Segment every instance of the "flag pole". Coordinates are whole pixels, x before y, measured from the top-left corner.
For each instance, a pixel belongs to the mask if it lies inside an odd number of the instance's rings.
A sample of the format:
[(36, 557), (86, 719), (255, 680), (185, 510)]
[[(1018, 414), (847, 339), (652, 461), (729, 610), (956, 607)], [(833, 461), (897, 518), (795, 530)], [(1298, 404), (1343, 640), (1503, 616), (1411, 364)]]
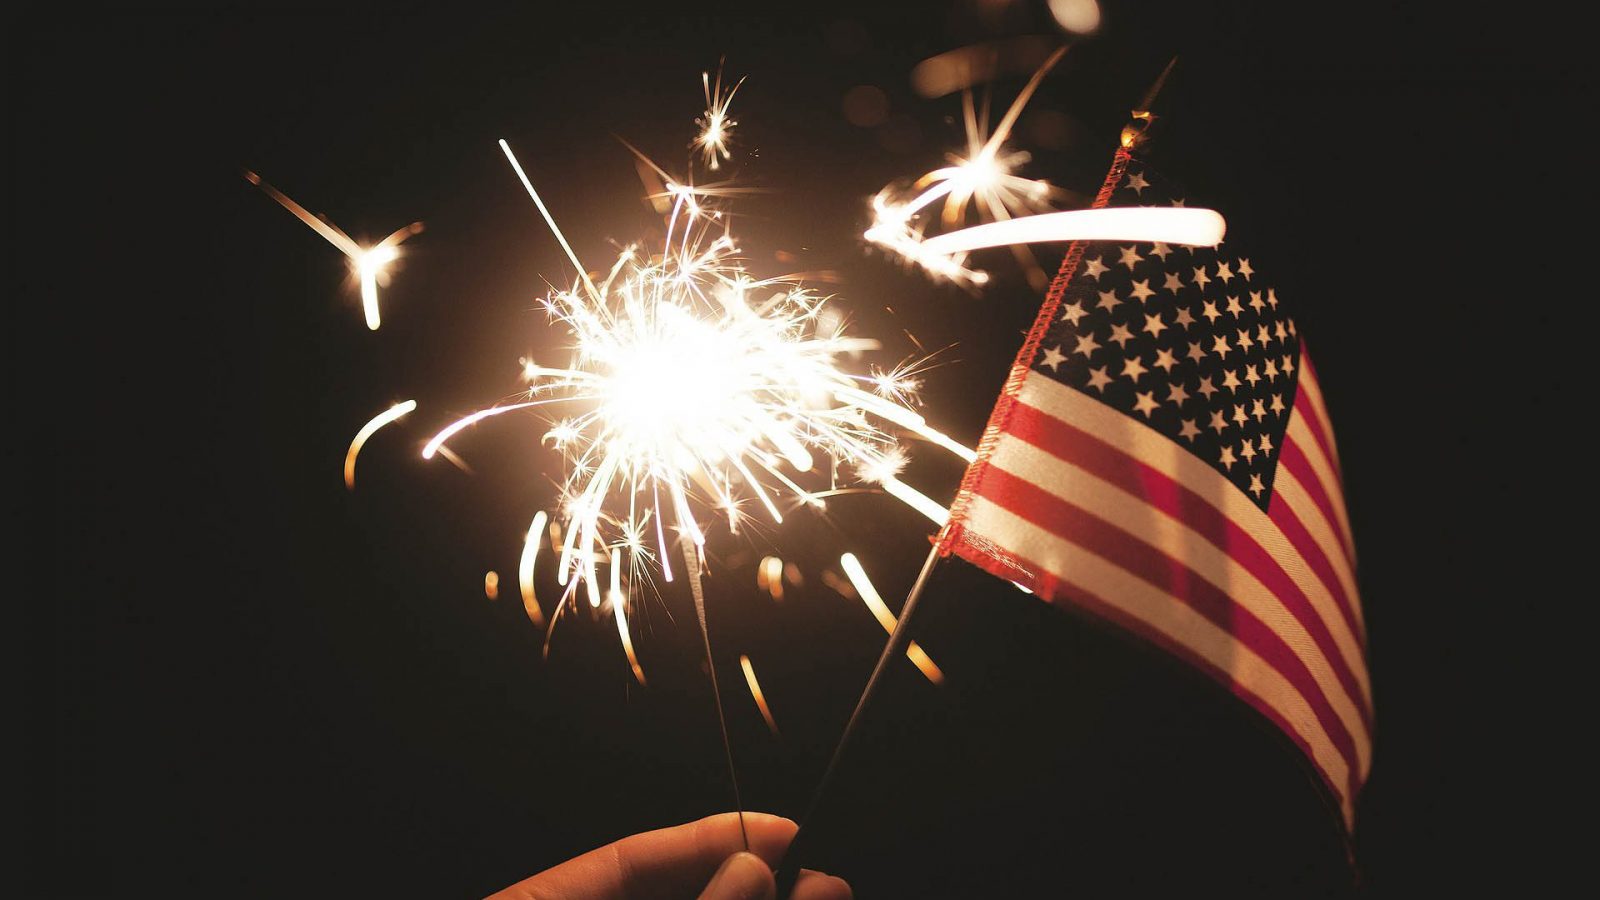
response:
[(910, 590), (896, 624), (846, 725), (834, 752), (776, 874), (777, 897), (787, 897), (797, 878), (810, 835), (815, 833), (815, 823), (848, 750), (873, 699), (876, 695), (891, 661), (905, 652), (911, 640), (910, 624), (920, 599), (940, 558), (939, 546), (936, 542), (931, 548), (920, 572)]

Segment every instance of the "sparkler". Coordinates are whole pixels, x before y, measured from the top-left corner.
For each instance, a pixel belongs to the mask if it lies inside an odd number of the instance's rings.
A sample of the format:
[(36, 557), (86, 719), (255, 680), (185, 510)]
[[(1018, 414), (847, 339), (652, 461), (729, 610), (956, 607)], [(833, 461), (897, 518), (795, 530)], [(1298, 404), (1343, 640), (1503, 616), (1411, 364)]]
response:
[[(878, 348), (876, 341), (848, 336), (824, 298), (792, 277), (756, 278), (745, 268), (718, 191), (681, 183), (653, 165), (669, 202), (664, 241), (658, 248), (625, 247), (598, 281), (582, 263), (507, 143), (499, 142), (507, 160), (578, 274), (572, 287), (547, 294), (544, 309), (574, 339), (565, 366), (523, 360), (524, 396), (474, 413), (446, 426), (423, 448), (424, 459), (446, 450), (446, 442), (471, 425), (506, 413), (533, 410), (560, 412), (543, 437), (569, 464), (561, 492), (561, 535), (555, 577), (564, 588), (545, 638), (582, 589), (592, 607), (610, 606), (633, 676), (643, 685), (646, 677), (634, 651), (627, 618), (635, 586), (648, 583), (653, 570), (671, 582), (674, 548), (687, 571), (707, 658), (730, 775), (735, 771), (711, 649), (701, 574), (708, 527), (718, 518), (736, 533), (753, 500), (775, 524), (784, 521), (783, 503), (821, 508), (843, 472), (874, 484), (942, 525), (945, 509), (898, 478), (907, 458), (895, 434), (911, 434), (972, 461), (975, 452), (933, 428), (910, 405), (916, 392), (915, 365), (885, 372), (852, 373), (839, 360)], [(739, 83), (724, 94), (720, 74), (714, 87), (706, 74), (707, 111), (697, 143), (712, 170), (728, 157), (729, 103)], [(546, 523), (541, 512), (530, 525), (519, 569), (519, 583), (530, 620), (543, 617), (533, 591), (533, 573)], [(600, 565), (609, 562), (609, 590), (600, 589)], [(800, 482), (819, 480), (825, 464), (826, 486), (813, 490)], [(748, 661), (745, 672), (759, 698)]]
[[(967, 144), (966, 156), (949, 155), (951, 165), (928, 172), (914, 183), (915, 196), (898, 201), (888, 187), (873, 199), (874, 222), (864, 234), (865, 240), (890, 250), (933, 275), (962, 285), (981, 286), (988, 282), (988, 273), (966, 265), (966, 254), (977, 249), (1008, 246), (1024, 266), (1035, 288), (1044, 288), (1045, 275), (1027, 249), (1027, 244), (1084, 240), (1126, 240), (1210, 246), (1222, 240), (1225, 220), (1213, 210), (1130, 208), (1044, 212), (1058, 191), (1046, 182), (1013, 174), (1031, 158), (1025, 151), (1009, 151), (1004, 144), (1021, 113), (1050, 69), (1061, 59), (1067, 48), (1062, 46), (1043, 62), (989, 135), (983, 133), (988, 114), (977, 115), (970, 90), (962, 95)], [(942, 233), (927, 238), (917, 221), (938, 202)], [(962, 228), (970, 210), (987, 222)], [(1166, 78), (1163, 72), (1142, 108)], [(934, 59), (947, 68), (955, 65), (954, 61)], [(1148, 122), (1148, 111), (1134, 114)]]
[(969, 207), (995, 221), (1048, 208), (1053, 189), (1047, 182), (1012, 174), (1031, 157), (1024, 151), (1007, 150), (1005, 143), (1021, 112), (1049, 70), (1063, 57), (1067, 47), (1061, 47), (1048, 57), (1019, 94), (991, 134), (987, 134), (987, 103), (983, 116), (978, 116), (970, 90), (962, 95), (967, 147), (965, 156), (949, 154), (950, 165), (926, 173), (912, 185), (918, 193), (908, 199), (897, 199), (887, 187), (873, 199), (874, 222), (863, 235), (868, 241), (888, 249), (937, 276), (962, 284), (981, 285), (988, 281), (988, 273), (965, 266), (964, 255), (928, 250), (914, 221), (932, 204), (941, 202), (940, 219), (945, 230), (959, 225), (966, 217)]
[(372, 247), (363, 247), (326, 219), (313, 214), (265, 181), (258, 174), (246, 170), (245, 178), (256, 185), (348, 257), (354, 274), (359, 284), (367, 326), (375, 332), (380, 326), (377, 288), (381, 285), (387, 285), (389, 280), (388, 266), (399, 258), (399, 245), (425, 228), (420, 220), (397, 230)]
[[(523, 399), (468, 415), (440, 431), (422, 450), (430, 458), (466, 426), (509, 412), (560, 406), (563, 410), (543, 439), (566, 457), (571, 468), (562, 489), (563, 536), (556, 567), (565, 605), (583, 588), (592, 606), (610, 601), (621, 617), (628, 591), (601, 592), (599, 567), (608, 559), (627, 567), (629, 584), (641, 582), (653, 566), (672, 581), (672, 535), (679, 539), (687, 569), (698, 574), (707, 525), (699, 510), (713, 510), (736, 532), (753, 499), (774, 523), (784, 520), (780, 497), (821, 509), (826, 500), (795, 480), (817, 469), (820, 455), (835, 473), (843, 467), (941, 523), (945, 509), (898, 478), (906, 457), (889, 428), (906, 431), (970, 460), (973, 452), (932, 427), (902, 399), (915, 387), (903, 371), (858, 375), (840, 368), (839, 358), (879, 347), (876, 341), (846, 336), (834, 317), (825, 316), (826, 300), (791, 278), (756, 279), (743, 266), (725, 214), (706, 190), (666, 182), (673, 201), (662, 248), (647, 254), (635, 245), (624, 249), (599, 283), (587, 274), (507, 144), (501, 144), (506, 156), (579, 273), (579, 284), (547, 295), (545, 309), (574, 336), (571, 363), (562, 367), (524, 361), (523, 374), (531, 383)], [(523, 596), (527, 602), (541, 528), (530, 528), (523, 569), (531, 574)]]

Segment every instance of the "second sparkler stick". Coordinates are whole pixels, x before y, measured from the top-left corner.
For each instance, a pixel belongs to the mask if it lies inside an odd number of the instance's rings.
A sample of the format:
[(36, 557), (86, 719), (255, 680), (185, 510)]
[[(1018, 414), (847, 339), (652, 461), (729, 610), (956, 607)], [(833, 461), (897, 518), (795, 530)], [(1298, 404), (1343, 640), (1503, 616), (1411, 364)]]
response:
[(683, 535), (680, 544), (688, 574), (705, 652), (707, 667), (711, 682), (728, 772), (733, 791), (744, 847), (748, 851), (750, 846), (736, 766), (733, 755), (708, 630), (699, 549), (688, 535)]
[(810, 838), (816, 829), (808, 830), (825, 810), (830, 789), (857, 733), (883, 681), (890, 662), (904, 653), (911, 641), (911, 624), (919, 601), (940, 558), (938, 544), (932, 547), (909, 593), (893, 631), (846, 726), (796, 833), (776, 873), (778, 897), (787, 897), (797, 878)]

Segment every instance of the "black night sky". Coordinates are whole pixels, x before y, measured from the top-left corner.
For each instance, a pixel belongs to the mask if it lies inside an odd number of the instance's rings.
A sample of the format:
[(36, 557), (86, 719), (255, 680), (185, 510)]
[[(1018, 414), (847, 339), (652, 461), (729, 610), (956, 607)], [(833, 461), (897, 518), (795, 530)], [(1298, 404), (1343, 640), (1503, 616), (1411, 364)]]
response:
[[(173, 4), (136, 12), (8, 17), (8, 493), (29, 580), (8, 592), (26, 701), (9, 732), (22, 743), (24, 896), (478, 896), (616, 837), (732, 807), (694, 616), (681, 582), (650, 604), (635, 633), (650, 688), (633, 683), (610, 622), (578, 617), (557, 631), (548, 661), (514, 594), (520, 536), (561, 473), (534, 420), (506, 421), (453, 442), (475, 475), (414, 452), (439, 424), (516, 391), (517, 360), (560, 344), (535, 302), (572, 273), (494, 144), (510, 140), (581, 255), (659, 232), (621, 137), (681, 172), (707, 67), (749, 77), (736, 101), (740, 229), (755, 268), (825, 272), (858, 331), (885, 338), (884, 360), (946, 347), (926, 382), (931, 414), (955, 436), (974, 441), (1038, 300), (1003, 254), (987, 260), (1000, 277), (982, 296), (935, 284), (862, 247), (868, 197), (886, 182), (932, 169), (961, 139), (958, 98), (919, 98), (907, 73), (928, 55), (983, 40), (1057, 31), (1042, 1), (921, 4), (580, 4), (564, 12), (447, 14), (439, 7), (269, 13)], [(1507, 751), (1548, 732), (1517, 683), (1560, 595), (1544, 565), (1551, 471), (1569, 463), (1548, 422), (1574, 410), (1506, 334), (1551, 341), (1564, 326), (1549, 240), (1568, 253), (1586, 237), (1518, 233), (1579, 178), (1569, 128), (1593, 100), (1556, 23), (1495, 21), (1454, 6), (1203, 4), (1107, 3), (1104, 32), (1069, 51), (1017, 129), (1034, 175), (1092, 193), (1130, 108), (1175, 53), (1153, 161), (1229, 213), (1230, 233), (1270, 265), (1313, 351), (1340, 441), (1367, 616), (1377, 711), (1375, 769), (1361, 804), (1351, 872), (1336, 817), (1298, 752), (1265, 721), (1196, 673), (1102, 624), (1046, 605), (959, 561), (940, 569), (916, 636), (949, 677), (939, 689), (898, 665), (808, 864), (850, 879), (859, 896), (1417, 896), (1503, 879), (1530, 888), (1527, 764)], [(885, 497), (849, 496), (829, 511), (717, 541), (709, 585), (714, 646), (747, 806), (798, 817), (885, 638), (865, 609), (822, 585), (820, 572), (854, 549), (896, 609), (926, 549), (926, 524)], [(383, 298), (384, 327), (367, 332), (340, 255), (240, 176), (248, 167), (360, 239), (426, 220)], [(354, 493), (339, 481), (345, 447), (362, 421), (408, 397), (420, 410), (366, 445)], [(779, 603), (755, 590), (756, 561), (775, 551), (808, 577)], [(932, 493), (954, 490), (961, 465), (923, 451), (906, 476)], [(889, 99), (882, 125), (847, 122), (842, 98), (866, 84)], [(770, 735), (742, 683), (738, 655), (754, 660), (782, 734)], [(486, 570), (503, 576), (498, 602), (482, 592)], [(998, 104), (1021, 83), (995, 83)]]

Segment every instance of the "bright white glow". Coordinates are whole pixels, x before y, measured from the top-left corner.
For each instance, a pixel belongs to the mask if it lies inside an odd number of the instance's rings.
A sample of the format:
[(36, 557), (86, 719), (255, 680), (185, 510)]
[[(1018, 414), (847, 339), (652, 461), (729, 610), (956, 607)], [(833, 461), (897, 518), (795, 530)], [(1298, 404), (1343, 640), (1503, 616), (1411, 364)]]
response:
[(380, 325), (377, 290), (379, 276), (386, 274), (384, 268), (398, 257), (398, 251), (394, 247), (387, 244), (381, 244), (374, 248), (364, 251), (354, 259), (360, 284), (366, 322), (370, 330), (377, 330)]
[(948, 255), (989, 247), (1046, 242), (1122, 240), (1204, 246), (1212, 246), (1222, 241), (1226, 228), (1225, 219), (1214, 210), (1198, 208), (1122, 207), (1048, 213), (979, 225), (927, 239), (922, 246), (928, 253)]
[[(836, 471), (872, 472), (885, 491), (942, 524), (946, 510), (894, 477), (904, 456), (891, 429), (916, 435), (970, 461), (973, 451), (938, 431), (908, 405), (916, 387), (913, 364), (885, 375), (847, 372), (839, 360), (878, 348), (876, 341), (846, 336), (823, 298), (791, 278), (757, 279), (747, 272), (714, 193), (671, 181), (665, 236), (658, 251), (624, 247), (602, 278), (583, 266), (506, 142), (499, 144), (578, 273), (580, 284), (546, 295), (547, 314), (571, 334), (570, 359), (564, 366), (521, 360), (527, 399), (478, 411), (445, 427), (422, 450), (429, 458), (466, 427), (499, 414), (549, 405), (562, 406), (544, 438), (568, 462), (558, 514), (562, 524), (555, 578), (565, 588), (552, 622), (582, 585), (592, 605), (610, 600), (624, 646), (642, 682), (625, 623), (629, 588), (652, 565), (669, 579), (669, 543), (681, 538), (687, 565), (696, 568), (709, 521), (725, 520), (730, 531), (759, 512), (781, 523), (786, 499), (820, 507), (817, 491), (836, 488), (828, 479), (810, 489), (795, 479), (819, 480)], [(529, 580), (537, 547), (532, 530), (523, 551)], [(611, 590), (602, 593), (598, 568), (611, 559)]]
[(886, 477), (880, 483), (886, 492), (911, 507), (941, 528), (947, 523), (949, 516), (948, 509), (895, 477)]

